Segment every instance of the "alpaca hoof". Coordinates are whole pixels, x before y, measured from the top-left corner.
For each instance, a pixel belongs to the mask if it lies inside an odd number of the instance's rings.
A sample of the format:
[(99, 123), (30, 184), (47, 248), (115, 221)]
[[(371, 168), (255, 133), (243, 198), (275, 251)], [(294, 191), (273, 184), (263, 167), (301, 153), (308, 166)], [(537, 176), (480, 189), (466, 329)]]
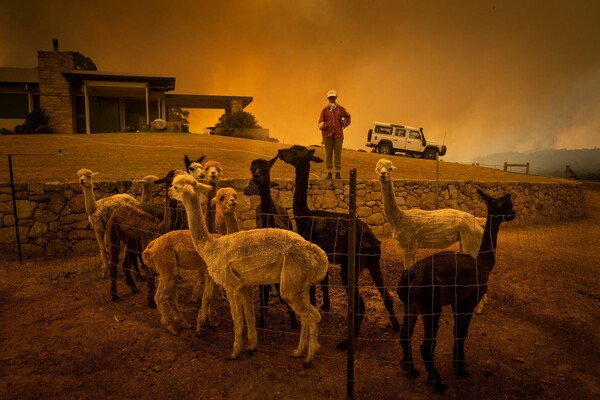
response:
[(344, 351), (347, 350), (348, 346), (348, 341), (346, 340), (344, 340), (342, 341), (336, 345), (336, 349)]
[(330, 309), (330, 305), (328, 304), (324, 304), (320, 306), (320, 310), (325, 311), (329, 311)]
[(134, 287), (135, 288), (131, 288), (132, 295), (133, 294), (139, 294), (141, 291), (138, 289)]
[(291, 322), (290, 326), (292, 330), (293, 329), (294, 330), (298, 330), (299, 328), (299, 326), (297, 322), (293, 323), (295, 322)]
[(469, 376), (470, 374), (464, 367), (460, 367), (455, 369), (455, 375), (460, 378), (465, 378)]
[(256, 347), (252, 348), (247, 348), (246, 351), (246, 355), (252, 357), (250, 356), (254, 356), (257, 351)]
[(235, 352), (231, 354), (227, 357), (227, 360), (237, 360), (239, 357), (239, 353), (236, 354)]
[(267, 326), (266, 321), (265, 321), (262, 319), (258, 319), (257, 323), (257, 327), (260, 329), (265, 329)]
[(421, 374), (420, 373), (414, 366), (410, 365), (410, 366), (403, 363), (401, 368), (406, 372), (407, 376), (412, 377), (417, 377)]
[(310, 358), (307, 357), (302, 363), (302, 366), (306, 368), (313, 368), (314, 366), (313, 358), (312, 357)]
[(298, 350), (294, 350), (291, 355), (295, 358), (302, 357), (303, 353), (303, 352)]
[(165, 327), (169, 333), (170, 333), (175, 336), (178, 336), (179, 333), (177, 329), (173, 326), (169, 325), (165, 325)]
[(432, 382), (428, 382), (428, 384), (430, 384), (437, 393), (444, 394), (446, 391), (448, 387), (440, 381), (434, 381)]
[(112, 296), (112, 301), (116, 303), (118, 303), (122, 300), (121, 299), (119, 296), (115, 295)]

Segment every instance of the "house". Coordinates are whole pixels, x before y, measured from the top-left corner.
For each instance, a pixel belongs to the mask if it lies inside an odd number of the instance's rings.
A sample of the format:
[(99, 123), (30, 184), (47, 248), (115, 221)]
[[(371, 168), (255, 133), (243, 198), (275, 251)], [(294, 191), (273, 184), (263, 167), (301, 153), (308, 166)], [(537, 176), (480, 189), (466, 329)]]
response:
[[(188, 108), (221, 109), (226, 114), (242, 110), (252, 102), (253, 98), (246, 96), (224, 96), (173, 94), (167, 93), (175, 90), (175, 77), (135, 74), (127, 74), (81, 69), (77, 62), (78, 52), (58, 51), (58, 39), (53, 39), (53, 51), (38, 51), (38, 66), (34, 68), (22, 68), (0, 67), (0, 128), (13, 130), (16, 125), (23, 123), (26, 114), (41, 106), (50, 117), (49, 124), (53, 131), (59, 133), (102, 133), (150, 130), (155, 119), (167, 120), (169, 108)], [(167, 121), (167, 131), (181, 131), (181, 124), (176, 121)]]

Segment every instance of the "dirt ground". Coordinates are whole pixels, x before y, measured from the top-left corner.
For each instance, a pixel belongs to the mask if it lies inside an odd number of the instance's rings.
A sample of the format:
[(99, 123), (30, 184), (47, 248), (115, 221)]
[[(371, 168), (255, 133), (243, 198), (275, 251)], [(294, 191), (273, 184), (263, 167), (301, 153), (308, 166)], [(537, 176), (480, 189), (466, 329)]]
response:
[[(298, 331), (289, 327), (284, 307), (272, 298), (268, 330), (259, 330), (259, 348), (254, 354), (243, 354), (238, 360), (228, 361), (234, 334), (226, 300), (219, 300), (220, 325), (197, 336), (193, 330), (185, 330), (175, 337), (160, 325), (158, 311), (146, 307), (144, 294), (132, 295), (123, 284), (118, 288), (123, 298), (119, 304), (110, 301), (108, 281), (98, 277), (99, 257), (93, 256), (59, 260), (39, 260), (20, 263), (5, 258), (0, 264), (0, 399), (211, 399), (216, 398), (283, 399), (346, 398), (346, 353), (334, 347), (346, 334), (346, 297), (340, 285), (339, 268), (332, 266), (332, 311), (323, 312), (319, 339), (321, 346), (311, 367), (303, 367), (300, 359), (289, 357), (298, 340)], [(449, 308), (444, 310), (436, 355), (438, 367), (449, 388), (446, 396), (464, 399), (497, 398), (570, 398), (591, 399), (600, 397), (600, 335), (597, 328), (600, 320), (600, 192), (588, 191), (588, 216), (581, 219), (526, 226), (503, 226), (500, 231), (496, 266), (490, 279), (489, 298), (483, 313), (474, 317), (465, 348), (471, 376), (458, 380), (452, 372), (452, 321)], [(356, 351), (354, 393), (356, 398), (388, 399), (437, 397), (425, 382), (424, 370), (417, 348), (422, 337), (422, 324), (418, 322), (413, 343), (417, 366), (423, 372), (420, 377), (408, 379), (400, 369), (399, 335), (388, 328), (385, 308), (367, 273), (359, 281), (368, 307)], [(388, 238), (383, 245), (383, 268), (387, 285), (394, 290), (402, 254)], [(194, 275), (182, 275), (180, 298), (186, 319), (195, 321), (196, 308), (188, 303)], [(396, 297), (396, 311), (401, 318), (402, 308)]]

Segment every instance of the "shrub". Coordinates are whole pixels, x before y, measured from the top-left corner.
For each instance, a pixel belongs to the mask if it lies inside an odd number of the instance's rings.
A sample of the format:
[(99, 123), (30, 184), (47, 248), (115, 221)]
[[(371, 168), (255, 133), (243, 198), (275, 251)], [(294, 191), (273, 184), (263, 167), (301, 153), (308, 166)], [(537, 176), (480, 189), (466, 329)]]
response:
[(14, 133), (17, 134), (44, 133), (52, 133), (52, 128), (48, 124), (50, 117), (48, 116), (43, 108), (38, 108), (27, 114), (25, 118), (25, 123), (15, 126)]

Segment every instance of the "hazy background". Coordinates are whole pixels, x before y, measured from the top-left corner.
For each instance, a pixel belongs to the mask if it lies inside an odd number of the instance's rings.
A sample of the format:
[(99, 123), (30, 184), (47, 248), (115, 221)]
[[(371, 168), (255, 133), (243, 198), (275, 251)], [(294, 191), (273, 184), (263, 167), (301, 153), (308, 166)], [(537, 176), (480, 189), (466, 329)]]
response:
[[(38, 50), (52, 50), (51, 38), (59, 38), (61, 50), (79, 51), (94, 60), (100, 71), (165, 75), (176, 77), (176, 93), (254, 96), (254, 102), (246, 109), (277, 138), (286, 143), (315, 144), (320, 142), (317, 120), (329, 88), (339, 91), (338, 102), (351, 111), (353, 123), (346, 131), (345, 147), (363, 149), (367, 131), (374, 120), (423, 127), (429, 139), (445, 142), (449, 148), (446, 160), (467, 162), (489, 153), (600, 147), (600, 1), (504, 1), (299, 0), (141, 1), (72, 1), (62, 0), (30, 1), (0, 0), (0, 66), (35, 67)], [(221, 111), (191, 111), (191, 130), (197, 131), (216, 122)]]

